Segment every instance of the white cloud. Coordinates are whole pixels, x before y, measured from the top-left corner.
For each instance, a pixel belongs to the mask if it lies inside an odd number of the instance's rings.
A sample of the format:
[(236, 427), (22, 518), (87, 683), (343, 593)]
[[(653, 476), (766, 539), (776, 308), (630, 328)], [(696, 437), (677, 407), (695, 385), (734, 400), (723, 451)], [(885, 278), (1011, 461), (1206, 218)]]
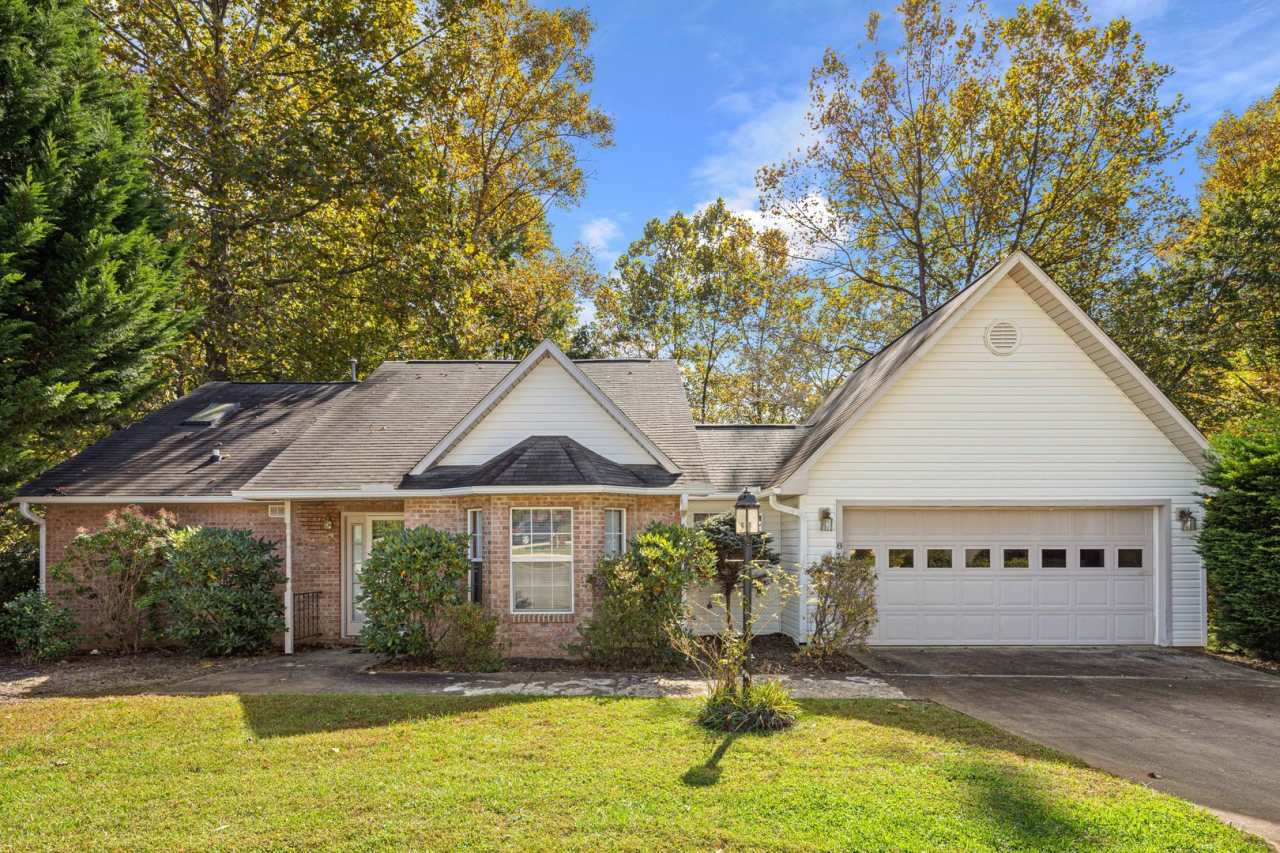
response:
[(608, 217), (598, 217), (581, 224), (579, 231), (580, 241), (595, 253), (603, 253), (609, 251), (611, 243), (621, 235), (621, 230), (617, 222)]
[[(775, 98), (754, 110), (750, 116), (721, 136), (718, 151), (706, 157), (694, 168), (693, 177), (702, 194), (709, 199), (723, 197), (730, 208), (738, 212), (755, 211), (757, 207), (756, 172), (762, 166), (777, 162), (798, 150), (803, 143), (808, 124), (806, 116), (809, 104), (808, 92), (802, 90), (787, 97)], [(743, 94), (722, 97), (720, 103), (731, 108), (758, 102), (758, 98)]]

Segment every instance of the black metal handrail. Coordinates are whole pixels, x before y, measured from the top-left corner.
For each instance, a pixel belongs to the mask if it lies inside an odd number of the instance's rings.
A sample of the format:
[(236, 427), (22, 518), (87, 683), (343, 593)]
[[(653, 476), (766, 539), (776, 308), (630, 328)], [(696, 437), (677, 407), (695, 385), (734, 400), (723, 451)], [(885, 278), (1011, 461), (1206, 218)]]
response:
[(293, 593), (293, 617), (294, 637), (295, 641), (320, 636), (320, 591)]

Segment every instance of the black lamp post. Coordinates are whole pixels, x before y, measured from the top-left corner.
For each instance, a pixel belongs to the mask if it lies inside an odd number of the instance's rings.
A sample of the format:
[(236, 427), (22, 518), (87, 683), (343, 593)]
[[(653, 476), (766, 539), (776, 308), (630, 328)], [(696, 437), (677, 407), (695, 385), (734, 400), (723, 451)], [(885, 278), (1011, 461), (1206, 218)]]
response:
[[(745, 641), (749, 644), (753, 585), (752, 554), (753, 536), (760, 533), (760, 514), (758, 500), (748, 489), (744, 490), (735, 503), (735, 530), (742, 538), (744, 561), (743, 571), (742, 632)], [(750, 686), (751, 682), (750, 668), (751, 652), (749, 645), (746, 647), (742, 679), (744, 693)]]

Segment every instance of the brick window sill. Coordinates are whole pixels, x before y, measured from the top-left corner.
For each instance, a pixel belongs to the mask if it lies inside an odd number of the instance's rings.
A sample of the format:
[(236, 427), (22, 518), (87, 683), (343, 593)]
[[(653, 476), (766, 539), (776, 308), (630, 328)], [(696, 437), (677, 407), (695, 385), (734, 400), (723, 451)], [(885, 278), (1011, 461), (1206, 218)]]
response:
[(541, 614), (521, 613), (510, 614), (511, 621), (517, 623), (538, 623), (542, 624), (565, 623), (571, 623), (575, 621), (575, 614), (571, 613), (543, 613)]

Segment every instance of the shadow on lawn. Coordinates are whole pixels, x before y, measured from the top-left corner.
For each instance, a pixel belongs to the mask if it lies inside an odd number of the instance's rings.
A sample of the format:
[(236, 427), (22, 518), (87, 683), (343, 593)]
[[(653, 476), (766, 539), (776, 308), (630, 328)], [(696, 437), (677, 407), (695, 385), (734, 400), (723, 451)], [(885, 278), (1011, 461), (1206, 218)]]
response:
[(500, 694), (470, 697), (411, 694), (237, 694), (245, 719), (255, 736), (262, 738), (284, 737), (391, 725), (399, 723), (482, 712), (509, 705), (546, 701), (545, 697)]
[(714, 785), (719, 781), (721, 773), (720, 761), (729, 748), (739, 735), (735, 733), (728, 733), (721, 741), (708, 759), (704, 762), (690, 768), (682, 775), (681, 780), (684, 784), (693, 787), (706, 787)]

